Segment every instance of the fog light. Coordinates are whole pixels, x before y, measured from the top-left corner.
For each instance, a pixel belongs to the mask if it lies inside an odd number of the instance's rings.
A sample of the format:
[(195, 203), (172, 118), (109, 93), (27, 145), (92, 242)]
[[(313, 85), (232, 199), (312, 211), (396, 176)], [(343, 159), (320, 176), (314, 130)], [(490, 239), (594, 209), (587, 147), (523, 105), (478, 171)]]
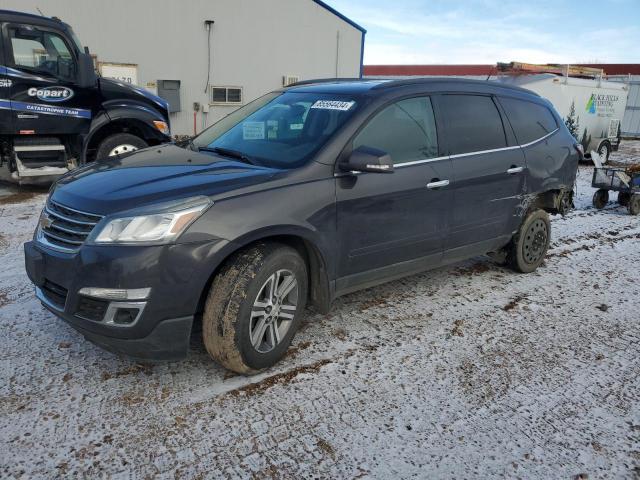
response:
[(138, 315), (140, 310), (136, 308), (117, 308), (115, 315), (113, 319), (113, 323), (118, 324), (125, 325), (133, 323), (136, 319)]
[(104, 318), (104, 323), (108, 325), (124, 327), (130, 327), (137, 323), (137, 322), (141, 317), (147, 302), (110, 302)]

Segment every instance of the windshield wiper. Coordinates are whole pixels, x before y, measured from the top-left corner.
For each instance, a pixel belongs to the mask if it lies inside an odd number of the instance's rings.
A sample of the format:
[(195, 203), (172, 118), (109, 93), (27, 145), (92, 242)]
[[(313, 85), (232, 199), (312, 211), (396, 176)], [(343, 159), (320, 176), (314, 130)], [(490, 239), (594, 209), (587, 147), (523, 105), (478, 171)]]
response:
[(206, 147), (198, 147), (198, 151), (205, 151), (219, 154), (220, 155), (240, 160), (245, 163), (252, 165), (256, 165), (255, 164), (250, 157), (243, 153), (235, 150), (219, 147), (212, 147), (214, 148)]

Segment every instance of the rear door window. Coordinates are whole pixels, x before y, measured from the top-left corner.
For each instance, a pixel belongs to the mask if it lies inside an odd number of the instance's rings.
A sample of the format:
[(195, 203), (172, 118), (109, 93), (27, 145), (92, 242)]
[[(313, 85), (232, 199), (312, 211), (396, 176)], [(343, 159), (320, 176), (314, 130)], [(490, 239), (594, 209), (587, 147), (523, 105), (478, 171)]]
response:
[(449, 145), (450, 154), (461, 154), (502, 148), (507, 146), (503, 124), (500, 114), (493, 100), (490, 96), (446, 94), (441, 96), (439, 101), (447, 127), (447, 137)]
[(417, 97), (399, 101), (385, 108), (373, 117), (368, 123), (358, 134), (354, 140), (353, 149), (364, 146), (380, 149), (390, 154), (394, 164), (437, 157), (438, 153), (438, 146), (435, 121), (430, 97)]
[(555, 118), (547, 107), (532, 102), (510, 98), (500, 97), (499, 101), (502, 105), (513, 128), (517, 139), (520, 144), (527, 144), (543, 137), (554, 131), (558, 128)]

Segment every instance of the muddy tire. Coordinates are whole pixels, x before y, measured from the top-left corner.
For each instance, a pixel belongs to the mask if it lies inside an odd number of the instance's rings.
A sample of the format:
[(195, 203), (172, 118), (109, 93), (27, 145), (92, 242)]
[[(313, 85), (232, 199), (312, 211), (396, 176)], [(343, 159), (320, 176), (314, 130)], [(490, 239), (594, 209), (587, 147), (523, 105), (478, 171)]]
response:
[(508, 247), (507, 264), (516, 271), (524, 273), (529, 273), (535, 271), (544, 260), (547, 251), (549, 246), (550, 239), (551, 227), (548, 215), (544, 210), (537, 209), (527, 215), (521, 225), (518, 231)]
[(559, 214), (563, 216), (567, 215), (574, 207), (573, 198), (573, 192), (569, 191), (562, 191), (558, 196), (558, 207), (557, 209)]
[(126, 133), (118, 133), (107, 137), (100, 143), (97, 149), (95, 157), (97, 161), (106, 159), (111, 156), (129, 153), (139, 149), (145, 148), (149, 145), (142, 139), (132, 134)]
[(308, 277), (306, 264), (295, 249), (278, 243), (260, 243), (233, 255), (223, 266), (214, 279), (206, 302), (203, 317), (203, 336), (205, 347), (212, 358), (228, 369), (241, 374), (254, 374), (277, 363), (285, 354), (300, 324), (306, 303), (308, 287)]
[(619, 205), (624, 206), (628, 206), (630, 201), (631, 195), (629, 192), (618, 192), (617, 201)]
[(608, 191), (603, 189), (598, 189), (594, 194), (592, 201), (594, 208), (599, 209), (603, 209), (609, 201), (609, 195)]
[(628, 209), (630, 214), (633, 215), (639, 215), (640, 213), (640, 194), (633, 194), (630, 198), (628, 205)]

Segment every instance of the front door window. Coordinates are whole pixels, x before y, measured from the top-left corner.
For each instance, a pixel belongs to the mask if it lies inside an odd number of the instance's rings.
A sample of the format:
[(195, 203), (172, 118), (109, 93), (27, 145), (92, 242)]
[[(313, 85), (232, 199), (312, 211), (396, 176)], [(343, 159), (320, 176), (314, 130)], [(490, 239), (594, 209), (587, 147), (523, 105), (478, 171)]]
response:
[(75, 78), (76, 70), (76, 64), (73, 56), (64, 39), (56, 33), (30, 26), (16, 26), (9, 28), (9, 37), (14, 67), (31, 73), (51, 76), (70, 81)]

